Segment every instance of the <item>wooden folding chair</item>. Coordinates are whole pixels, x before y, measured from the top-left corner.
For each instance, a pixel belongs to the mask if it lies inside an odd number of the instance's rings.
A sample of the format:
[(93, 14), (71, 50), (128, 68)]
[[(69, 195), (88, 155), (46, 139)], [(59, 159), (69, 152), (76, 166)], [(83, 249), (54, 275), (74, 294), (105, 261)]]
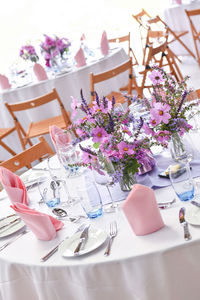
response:
[[(127, 42), (128, 47), (128, 51), (127, 52), (128, 56), (132, 58), (132, 62), (133, 66), (138, 65), (138, 61), (135, 55), (133, 50), (130, 45), (131, 45), (130, 38), (130, 33), (129, 31), (128, 35), (123, 36), (115, 38), (114, 38), (107, 40), (111, 43), (123, 43)], [(133, 59), (134, 57), (134, 61), (133, 63)]]
[(149, 27), (148, 22), (151, 18), (151, 16), (145, 11), (147, 10), (142, 9), (138, 14), (134, 15), (131, 16), (136, 20), (139, 25), (139, 29), (141, 44), (143, 52), (143, 64), (144, 66), (144, 61), (146, 45), (147, 31)]
[[(15, 103), (10, 104), (6, 102), (5, 104), (13, 119), (15, 124), (16, 130), (17, 130), (22, 147), (25, 151), (27, 143), (31, 146), (33, 145), (31, 141), (32, 138), (49, 133), (49, 125), (55, 125), (61, 128), (67, 128), (71, 123), (70, 117), (70, 113), (66, 111), (62, 102), (55, 88), (52, 92), (37, 98), (31, 100)], [(53, 117), (36, 122), (31, 122), (29, 126), (27, 131), (23, 128), (21, 124), (16, 115), (16, 111), (17, 112), (23, 111), (39, 107), (48, 103), (53, 101), (57, 102), (61, 112), (61, 115)]]
[(140, 90), (137, 85), (135, 78), (133, 75), (132, 70), (132, 61), (131, 57), (128, 61), (116, 67), (104, 72), (96, 74), (90, 73), (90, 84), (91, 100), (91, 104), (90, 104), (92, 107), (92, 104), (95, 99), (95, 85), (98, 83), (105, 81), (114, 77), (126, 71), (128, 71), (127, 77), (128, 81), (128, 92), (125, 97), (122, 93), (118, 92), (112, 92), (108, 95), (104, 95), (111, 100), (114, 95), (116, 103), (128, 103), (129, 106), (131, 103), (131, 99), (133, 86), (134, 86), (139, 96), (140, 94)]
[(173, 60), (173, 56), (171, 56), (170, 52), (167, 51), (169, 50), (167, 47), (167, 42), (166, 40), (163, 44), (157, 47), (149, 46), (148, 51), (148, 56), (145, 64), (145, 68), (143, 72), (139, 73), (142, 74), (142, 81), (140, 86), (138, 83), (138, 85), (142, 92), (142, 94), (144, 90), (146, 87), (149, 91), (152, 86), (152, 83), (146, 83), (147, 75), (147, 73), (152, 71), (152, 67), (155, 63), (155, 59), (157, 61), (157, 65), (160, 67), (164, 67), (168, 66), (169, 70), (169, 71), (176, 79), (178, 81), (182, 80), (182, 76), (180, 79), (179, 77), (179, 73), (176, 71), (174, 66), (176, 65), (180, 73), (180, 71), (178, 67), (174, 61)]
[(51, 148), (47, 142), (43, 136), (39, 137), (40, 142), (34, 145), (20, 153), (9, 159), (1, 163), (0, 162), (0, 166), (2, 166), (8, 169), (13, 172), (15, 172), (25, 167), (30, 168), (31, 168), (31, 163), (32, 163), (37, 160), (47, 157), (51, 156), (55, 153), (54, 152)]
[(14, 127), (10, 128), (0, 128), (0, 146), (1, 146), (5, 149), (12, 155), (16, 155), (16, 152), (9, 147), (9, 146), (5, 144), (2, 140), (3, 139), (9, 135), (15, 130), (17, 129)]
[(174, 42), (175, 41), (179, 42), (192, 57), (195, 58), (195, 55), (194, 54), (181, 39), (184, 35), (188, 34), (188, 31), (175, 31), (170, 28), (160, 17), (161, 16), (156, 16), (156, 17), (160, 23), (162, 23), (164, 25), (168, 32), (169, 38), (168, 44), (170, 44)]
[(187, 101), (191, 101), (195, 100), (200, 99), (200, 89), (196, 89), (196, 90), (188, 94), (186, 98)]
[(187, 16), (190, 23), (190, 26), (195, 47), (196, 55), (195, 59), (196, 59), (199, 65), (200, 65), (200, 55), (199, 51), (200, 47), (200, 31), (198, 32), (195, 26), (193, 20), (192, 22), (192, 17), (200, 15), (200, 9), (197, 9), (193, 10), (185, 10)]

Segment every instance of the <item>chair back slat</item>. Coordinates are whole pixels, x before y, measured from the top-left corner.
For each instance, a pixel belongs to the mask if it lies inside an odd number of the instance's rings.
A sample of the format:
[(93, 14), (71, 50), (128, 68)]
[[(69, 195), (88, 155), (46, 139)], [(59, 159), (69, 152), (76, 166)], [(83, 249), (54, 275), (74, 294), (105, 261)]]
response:
[(25, 167), (30, 168), (32, 163), (37, 160), (39, 160), (47, 156), (51, 156), (55, 153), (54, 152), (49, 145), (43, 136), (39, 137), (40, 142), (32, 146), (28, 149), (27, 149), (11, 158), (6, 161), (2, 162), (0, 165), (10, 170), (10, 171), (15, 172)]

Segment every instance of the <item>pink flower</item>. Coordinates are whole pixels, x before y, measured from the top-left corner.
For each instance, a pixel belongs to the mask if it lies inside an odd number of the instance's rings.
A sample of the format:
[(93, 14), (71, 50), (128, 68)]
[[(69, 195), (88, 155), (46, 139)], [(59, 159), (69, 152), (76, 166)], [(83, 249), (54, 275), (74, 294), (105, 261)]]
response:
[(87, 135), (86, 134), (86, 133), (83, 129), (79, 128), (78, 129), (77, 127), (76, 132), (80, 137), (83, 136)]
[(86, 152), (83, 152), (82, 157), (82, 162), (86, 164), (92, 164), (96, 163), (97, 159), (97, 157)]
[(158, 120), (159, 118), (159, 124), (162, 121), (166, 124), (170, 123), (169, 122), (170, 117), (171, 119), (171, 115), (167, 112), (170, 110), (170, 106), (167, 104), (163, 104), (159, 102), (157, 102), (153, 104), (154, 108), (150, 110), (150, 112), (153, 117), (154, 118)]
[(121, 142), (117, 145), (117, 147), (119, 151), (119, 153), (123, 155), (127, 153), (129, 155), (134, 154), (135, 152), (133, 148), (134, 147), (130, 145), (123, 141)]
[(159, 131), (156, 133), (156, 137), (157, 141), (162, 142), (164, 142), (169, 141), (171, 134), (169, 131), (165, 130), (163, 131)]
[(71, 98), (72, 100), (71, 107), (73, 111), (71, 116), (72, 118), (72, 119), (76, 116), (77, 112), (77, 108), (81, 107), (80, 106), (80, 105), (77, 100), (78, 99), (75, 99), (72, 95)]
[(93, 141), (98, 143), (102, 141), (106, 136), (107, 138), (107, 132), (103, 129), (105, 128), (101, 128), (97, 126), (96, 128), (92, 129), (92, 133)]
[(132, 134), (128, 127), (127, 126), (123, 126), (122, 128), (123, 132), (124, 132), (130, 136), (132, 136)]
[(153, 83), (154, 85), (158, 85), (164, 81), (164, 80), (160, 71), (154, 70), (153, 70), (151, 74), (150, 73), (149, 77)]
[(146, 124), (144, 124), (143, 127), (144, 130), (147, 135), (151, 135), (154, 136), (154, 131)]

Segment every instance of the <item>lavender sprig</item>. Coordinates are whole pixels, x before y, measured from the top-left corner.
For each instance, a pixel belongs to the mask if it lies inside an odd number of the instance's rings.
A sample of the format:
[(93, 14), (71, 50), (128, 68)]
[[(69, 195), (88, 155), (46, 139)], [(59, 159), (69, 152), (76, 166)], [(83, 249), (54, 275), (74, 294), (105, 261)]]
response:
[(80, 93), (82, 102), (81, 107), (83, 111), (87, 114), (87, 113), (91, 115), (91, 112), (86, 100), (84, 98), (83, 93), (81, 88)]
[(177, 117), (179, 112), (180, 112), (181, 109), (184, 101), (186, 98), (188, 94), (188, 91), (185, 90), (182, 96), (182, 98), (176, 113), (175, 117)]
[(86, 147), (81, 146), (81, 143), (79, 146), (81, 150), (91, 155), (96, 156), (98, 155), (90, 149), (88, 148), (84, 148)]
[(114, 122), (110, 113), (108, 113), (109, 119), (109, 128), (111, 132), (114, 132)]
[(96, 95), (95, 100), (96, 102), (99, 107), (100, 107), (100, 100), (98, 95), (96, 91), (95, 93), (95, 97)]
[(140, 119), (140, 120), (138, 128), (135, 134), (134, 143), (136, 141), (140, 133), (141, 129), (143, 126), (144, 122), (141, 116)]

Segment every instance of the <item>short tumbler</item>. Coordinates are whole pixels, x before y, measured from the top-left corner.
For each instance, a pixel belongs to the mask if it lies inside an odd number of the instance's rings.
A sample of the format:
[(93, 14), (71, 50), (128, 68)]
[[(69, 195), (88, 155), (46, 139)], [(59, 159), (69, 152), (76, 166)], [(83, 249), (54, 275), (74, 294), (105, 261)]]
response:
[(102, 215), (102, 203), (100, 195), (98, 190), (94, 182), (90, 182), (77, 188), (78, 193), (80, 198), (80, 202), (82, 206), (82, 207), (89, 218), (95, 218)]

